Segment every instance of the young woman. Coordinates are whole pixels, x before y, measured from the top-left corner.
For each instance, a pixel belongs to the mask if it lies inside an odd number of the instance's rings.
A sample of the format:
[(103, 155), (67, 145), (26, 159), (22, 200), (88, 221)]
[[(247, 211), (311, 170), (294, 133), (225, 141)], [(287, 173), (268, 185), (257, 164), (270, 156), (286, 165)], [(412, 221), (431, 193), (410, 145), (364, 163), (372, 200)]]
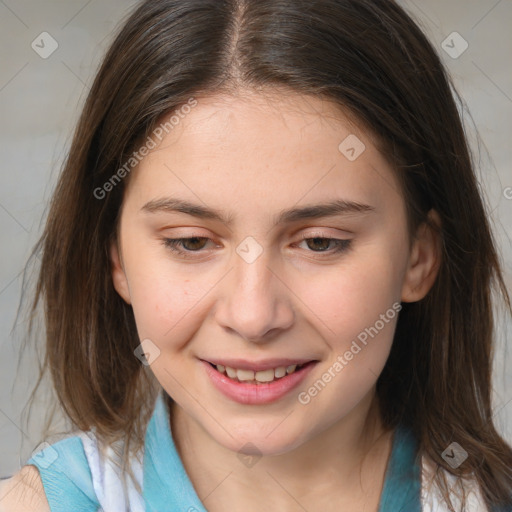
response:
[(53, 200), (41, 243), (42, 261), (34, 307), (43, 300), (46, 314), (46, 359), (60, 403), (76, 430), (33, 456), (4, 490), (4, 510), (17, 510), (13, 503), (39, 499), (33, 510), (134, 511), (355, 511), (512, 511), (512, 450), (495, 430), (490, 398), (493, 337), (492, 290), (512, 310), (449, 79), (434, 49), (410, 17), (392, 0), (154, 0), (141, 2), (121, 29), (106, 56), (89, 95)]

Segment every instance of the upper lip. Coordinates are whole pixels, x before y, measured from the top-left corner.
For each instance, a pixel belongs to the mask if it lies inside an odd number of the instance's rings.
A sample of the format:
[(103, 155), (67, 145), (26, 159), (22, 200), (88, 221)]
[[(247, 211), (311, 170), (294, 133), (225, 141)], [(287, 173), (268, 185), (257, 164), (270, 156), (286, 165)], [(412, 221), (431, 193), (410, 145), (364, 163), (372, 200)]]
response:
[(257, 361), (250, 361), (243, 359), (202, 359), (205, 361), (217, 365), (221, 365), (225, 367), (230, 367), (235, 369), (259, 371), (263, 371), (269, 369), (274, 369), (280, 367), (287, 367), (293, 365), (301, 365), (315, 360), (311, 359), (281, 358), (268, 359)]

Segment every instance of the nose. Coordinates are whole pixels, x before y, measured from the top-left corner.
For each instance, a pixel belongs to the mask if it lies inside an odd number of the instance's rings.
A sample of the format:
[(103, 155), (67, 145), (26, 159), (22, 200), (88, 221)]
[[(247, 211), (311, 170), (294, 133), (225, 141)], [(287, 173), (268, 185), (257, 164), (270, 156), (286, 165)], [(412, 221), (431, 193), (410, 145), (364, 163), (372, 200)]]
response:
[(228, 330), (233, 331), (249, 342), (262, 344), (270, 341), (293, 324), (294, 318), (294, 311), (292, 305), (293, 292), (289, 288), (279, 270), (270, 268), (270, 264), (265, 251), (254, 261), (249, 263), (236, 255), (234, 264), (235, 268), (229, 274), (221, 287), (215, 318), (219, 325)]

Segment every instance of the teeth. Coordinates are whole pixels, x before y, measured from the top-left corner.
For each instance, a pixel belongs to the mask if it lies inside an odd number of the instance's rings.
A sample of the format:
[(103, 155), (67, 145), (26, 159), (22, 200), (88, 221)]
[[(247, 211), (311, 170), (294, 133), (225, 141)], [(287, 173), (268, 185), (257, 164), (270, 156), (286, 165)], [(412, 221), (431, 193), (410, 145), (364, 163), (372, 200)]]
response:
[(216, 369), (221, 373), (226, 374), (230, 378), (241, 382), (258, 383), (266, 383), (271, 382), (276, 379), (279, 379), (296, 371), (297, 365), (294, 364), (287, 367), (281, 367), (259, 371), (235, 369), (228, 366), (216, 365)]
[(237, 378), (237, 371), (234, 369), (230, 367), (226, 367), (226, 371), (228, 376), (229, 377), (233, 379)]
[(269, 369), (264, 371), (259, 371), (255, 373), (255, 379), (259, 382), (270, 382), (274, 380), (274, 371), (273, 369)]
[(251, 370), (244, 370), (238, 369), (236, 370), (236, 374), (237, 376), (239, 381), (247, 381), (254, 380), (255, 372)]
[(275, 377), (278, 378), (284, 377), (286, 374), (286, 368), (284, 367), (279, 367), (274, 370), (275, 373)]

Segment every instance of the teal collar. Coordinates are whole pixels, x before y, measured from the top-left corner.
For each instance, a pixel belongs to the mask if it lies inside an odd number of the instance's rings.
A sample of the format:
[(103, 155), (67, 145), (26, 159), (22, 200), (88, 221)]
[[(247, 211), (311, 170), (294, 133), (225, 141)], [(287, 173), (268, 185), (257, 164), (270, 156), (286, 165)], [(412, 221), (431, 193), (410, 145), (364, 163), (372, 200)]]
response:
[[(143, 493), (147, 512), (160, 512), (164, 510), (176, 510), (192, 512), (207, 512), (198, 496), (187, 474), (177, 451), (171, 434), (169, 420), (169, 411), (165, 401), (165, 392), (161, 391), (157, 399), (154, 411), (146, 433), (145, 443)], [(421, 477), (420, 468), (416, 460), (417, 444), (409, 430), (399, 426), (394, 433), (392, 451), (387, 470), (378, 512), (396, 512), (400, 510), (410, 512), (421, 512)]]
[(158, 396), (153, 414), (146, 432), (143, 472), (143, 496), (146, 506), (146, 512), (161, 512), (165, 510), (195, 512), (207, 512), (196, 493), (183, 465), (175, 446), (170, 429), (168, 408), (165, 402), (165, 392), (161, 391)]
[(378, 512), (394, 512), (398, 511), (417, 512), (421, 512), (421, 472), (417, 457), (417, 442), (410, 430), (399, 424), (394, 433), (392, 450), (385, 476), (385, 480), (379, 506)]

